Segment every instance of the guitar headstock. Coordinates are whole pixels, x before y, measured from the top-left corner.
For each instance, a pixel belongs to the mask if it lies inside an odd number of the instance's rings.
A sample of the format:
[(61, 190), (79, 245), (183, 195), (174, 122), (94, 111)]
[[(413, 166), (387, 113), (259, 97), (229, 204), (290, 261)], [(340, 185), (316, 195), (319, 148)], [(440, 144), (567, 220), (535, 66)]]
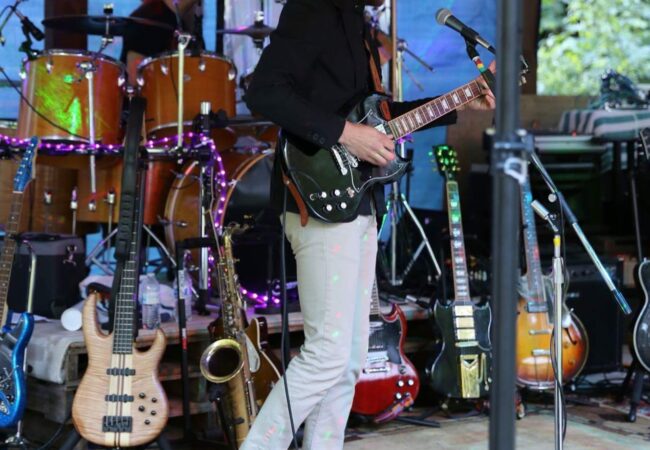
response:
[(23, 192), (28, 184), (34, 177), (33, 165), (36, 157), (39, 141), (38, 137), (34, 136), (30, 140), (24, 154), (17, 172), (14, 178), (14, 186), (13, 188), (14, 192)]
[(445, 177), (447, 181), (455, 180), (455, 173), (460, 171), (459, 164), (457, 158), (457, 154), (454, 148), (446, 145), (441, 145), (433, 147), (433, 153), (438, 169)]

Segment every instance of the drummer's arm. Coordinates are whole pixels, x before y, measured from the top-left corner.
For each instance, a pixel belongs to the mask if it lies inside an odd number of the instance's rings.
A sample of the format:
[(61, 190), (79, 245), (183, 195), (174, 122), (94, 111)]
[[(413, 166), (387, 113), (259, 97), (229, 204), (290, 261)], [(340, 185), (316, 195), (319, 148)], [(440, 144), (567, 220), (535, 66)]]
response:
[(130, 51), (127, 54), (127, 70), (128, 78), (131, 84), (135, 85), (137, 77), (137, 68), (140, 62), (146, 57), (138, 52)]
[(164, 0), (164, 2), (168, 8), (175, 12), (176, 12), (176, 7), (175, 5), (177, 2), (181, 15), (185, 14), (198, 0)]
[(255, 70), (251, 84), (245, 96), (245, 100), (251, 111), (261, 115), (300, 137), (320, 146), (331, 146), (336, 144), (343, 131), (345, 120), (335, 114), (323, 110), (310, 102), (297, 90), (296, 85), (305, 85), (304, 81), (311, 71), (315, 62), (327, 44), (327, 37), (336, 27), (336, 16), (329, 11), (323, 11), (329, 2), (316, 2), (312, 0), (294, 0), (287, 3), (281, 15), (277, 29), (271, 36), (271, 43), (265, 49)]

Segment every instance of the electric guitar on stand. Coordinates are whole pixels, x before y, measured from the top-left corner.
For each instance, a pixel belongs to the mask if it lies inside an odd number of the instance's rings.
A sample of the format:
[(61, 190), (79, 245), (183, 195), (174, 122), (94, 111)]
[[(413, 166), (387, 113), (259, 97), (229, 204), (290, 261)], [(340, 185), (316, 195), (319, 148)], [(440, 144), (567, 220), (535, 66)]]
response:
[(93, 294), (86, 300), (83, 311), (83, 333), (88, 352), (88, 365), (74, 398), (72, 408), (72, 420), (76, 429), (83, 438), (94, 444), (114, 448), (131, 447), (149, 443), (156, 439), (166, 425), (169, 413), (167, 398), (157, 375), (159, 362), (166, 347), (166, 339), (162, 330), (157, 329), (151, 346), (145, 353), (136, 349), (134, 339), (137, 325), (136, 302), (138, 297), (140, 241), (144, 192), (137, 186), (143, 186), (137, 169), (140, 134), (144, 101), (138, 96), (131, 101), (131, 113), (127, 127), (120, 205), (120, 216), (115, 244), (115, 252), (118, 263), (111, 295), (114, 308), (113, 332), (106, 336), (99, 328), (96, 317), (96, 298)]
[[(283, 160), (285, 173), (294, 184), (306, 206), (314, 216), (326, 222), (349, 222), (355, 218), (364, 193), (376, 183), (386, 184), (402, 176), (408, 168), (409, 161), (402, 158), (396, 152), (396, 158), (382, 168), (359, 160), (340, 143), (330, 148), (322, 148), (283, 132), (280, 138), (280, 147)], [(431, 123), (449, 113), (483, 95), (479, 85), (475, 80), (460, 87), (390, 121), (385, 121), (382, 117), (380, 106), (386, 97), (376, 94), (370, 95), (357, 104), (349, 114), (347, 120), (372, 126), (383, 133), (390, 134), (397, 140)]]
[[(553, 288), (546, 289), (541, 267), (534, 212), (531, 205), (532, 196), (530, 183), (528, 179), (521, 189), (521, 206), (524, 234), (524, 243), (526, 258), (526, 282), (518, 304), (517, 327), (516, 374), (517, 384), (528, 389), (541, 390), (552, 389), (556, 383), (551, 355), (553, 320), (549, 313), (554, 310), (547, 301), (546, 292), (549, 298), (553, 297)], [(562, 380), (566, 383), (576, 377), (585, 365), (588, 354), (588, 340), (584, 326), (575, 315), (567, 311), (563, 320), (562, 339), (563, 343), (562, 360)]]
[(442, 350), (428, 370), (431, 386), (434, 391), (446, 397), (464, 399), (478, 399), (487, 395), (490, 388), (491, 378), (491, 344), (490, 340), (491, 310), (488, 303), (479, 306), (471, 299), (463, 233), (459, 191), (455, 173), (459, 170), (455, 150), (447, 146), (437, 146), (434, 151), (438, 170), (445, 175), (454, 291), (454, 299), (447, 305), (438, 300), (434, 307), (434, 315), (442, 336)]
[(11, 314), (8, 314), (8, 298), (9, 286), (16, 245), (15, 238), (18, 234), (20, 225), (24, 191), (33, 177), (33, 165), (38, 144), (38, 138), (32, 137), (14, 179), (12, 200), (9, 215), (5, 228), (4, 246), (0, 258), (0, 319), (3, 326), (0, 332), (0, 428), (6, 428), (14, 425), (22, 418), (26, 403), (26, 382), (23, 368), (25, 351), (34, 327), (34, 319), (30, 313), (22, 313), (16, 325), (11, 327)]
[[(650, 302), (649, 298), (650, 284), (650, 260), (645, 259), (639, 266), (637, 274), (638, 278), (637, 281), (642, 288), (644, 293), (644, 305), (638, 316), (634, 326), (633, 339), (633, 345), (635, 353), (640, 364), (650, 373)], [(646, 128), (640, 131), (641, 142), (645, 151), (646, 155), (650, 155), (650, 128)]]
[(418, 395), (420, 382), (416, 369), (404, 353), (403, 347), (406, 339), (407, 322), (403, 312), (397, 305), (392, 305), (392, 310), (387, 316), (380, 311), (378, 288), (375, 280), (373, 287), (370, 308), (370, 323), (369, 346), (365, 364), (355, 388), (355, 394), (352, 406), (352, 412), (363, 415), (374, 417), (374, 421), (378, 423), (385, 422), (396, 417), (405, 409), (411, 406)]

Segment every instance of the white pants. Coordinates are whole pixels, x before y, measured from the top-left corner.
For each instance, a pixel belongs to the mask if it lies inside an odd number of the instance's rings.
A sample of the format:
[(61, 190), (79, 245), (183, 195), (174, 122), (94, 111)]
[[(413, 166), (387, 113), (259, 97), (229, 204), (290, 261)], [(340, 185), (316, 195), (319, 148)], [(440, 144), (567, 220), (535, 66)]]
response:
[[(285, 374), (287, 380), (293, 418), (296, 429), (305, 421), (305, 431), (302, 448), (306, 450), (337, 450), (343, 448), (344, 434), (354, 394), (354, 388), (367, 354), (369, 326), (369, 309), (372, 286), (374, 281), (377, 241), (376, 221), (374, 216), (360, 216), (352, 222), (340, 224), (326, 224), (311, 218), (306, 227), (301, 227), (299, 215), (287, 212), (286, 233), (295, 254), (301, 310), (303, 315), (305, 340), (299, 355), (292, 359)], [(284, 450), (290, 446), (292, 438), (283, 379), (275, 386), (263, 406), (241, 450)]]

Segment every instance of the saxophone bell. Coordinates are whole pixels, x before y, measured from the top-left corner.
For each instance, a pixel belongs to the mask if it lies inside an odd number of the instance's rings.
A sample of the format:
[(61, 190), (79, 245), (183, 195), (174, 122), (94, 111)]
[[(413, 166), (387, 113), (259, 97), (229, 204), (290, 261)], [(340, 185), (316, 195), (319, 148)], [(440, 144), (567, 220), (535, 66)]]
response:
[(200, 370), (204, 377), (210, 382), (219, 384), (228, 382), (240, 373), (244, 364), (243, 352), (240, 343), (233, 339), (227, 338), (223, 338), (215, 341), (206, 348), (203, 353), (200, 360)]

